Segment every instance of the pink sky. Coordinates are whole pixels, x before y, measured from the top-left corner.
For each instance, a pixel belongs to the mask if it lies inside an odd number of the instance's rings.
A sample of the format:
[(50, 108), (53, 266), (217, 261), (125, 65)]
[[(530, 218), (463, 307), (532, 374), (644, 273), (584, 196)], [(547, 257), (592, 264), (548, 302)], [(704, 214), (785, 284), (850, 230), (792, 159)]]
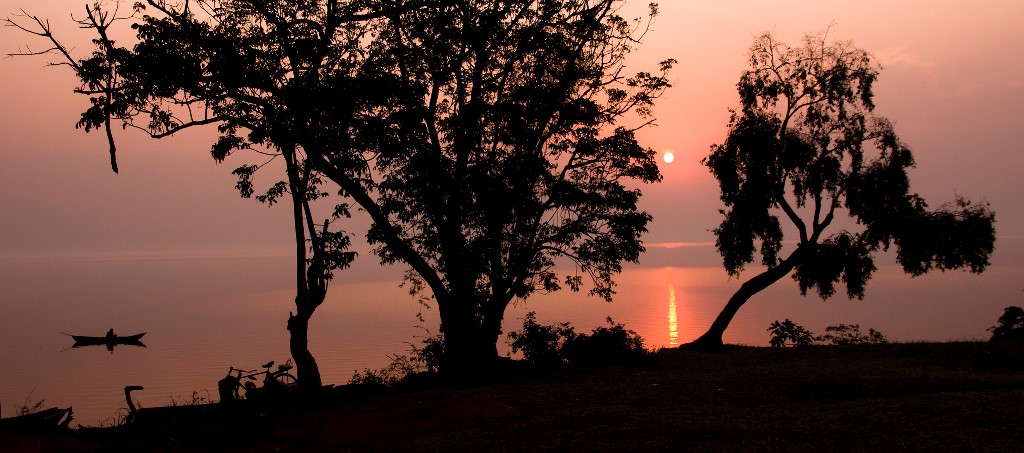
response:
[[(997, 231), (1000, 238), (1024, 237), (1024, 202), (1022, 196), (1024, 108), (1024, 1), (915, 1), (807, 2), (754, 0), (726, 2), (664, 1), (653, 30), (631, 60), (635, 70), (654, 70), (654, 62), (670, 57), (680, 60), (671, 77), (675, 86), (657, 104), (658, 127), (642, 132), (645, 144), (658, 150), (674, 149), (676, 162), (662, 165), (665, 182), (645, 189), (644, 206), (656, 217), (647, 240), (652, 243), (714, 243), (709, 230), (719, 223), (717, 186), (699, 162), (712, 144), (723, 140), (729, 108), (738, 104), (734, 86), (745, 65), (745, 53), (754, 36), (769, 29), (789, 44), (833, 22), (832, 36), (849, 40), (872, 53), (884, 68), (875, 89), (878, 112), (895, 120), (897, 130), (914, 151), (919, 165), (912, 175), (913, 188), (936, 206), (958, 194), (989, 201), (997, 214)], [(0, 89), (4, 107), (0, 113), (0, 209), (0, 256), (122, 255), (218, 253), (231, 254), (289, 254), (289, 212), (238, 198), (230, 171), (246, 161), (237, 157), (218, 167), (207, 154), (213, 131), (192, 131), (158, 142), (131, 131), (118, 133), (121, 174), (109, 172), (104, 136), (77, 131), (73, 126), (87, 99), (73, 94), (74, 78), (66, 68), (47, 68), (43, 58), (0, 59)], [(0, 0), (0, 14), (16, 13), (20, 7), (50, 19), (55, 29), (81, 54), (89, 50), (88, 38), (70, 22), (70, 13), (83, 11), (83, 0)], [(13, 29), (0, 29), (0, 50), (9, 54), (25, 43), (37, 48), (45, 44)], [(627, 15), (646, 10), (646, 1), (627, 4)], [(1001, 261), (1020, 267), (1024, 256), (1001, 256)], [(711, 253), (705, 265), (718, 266)]]

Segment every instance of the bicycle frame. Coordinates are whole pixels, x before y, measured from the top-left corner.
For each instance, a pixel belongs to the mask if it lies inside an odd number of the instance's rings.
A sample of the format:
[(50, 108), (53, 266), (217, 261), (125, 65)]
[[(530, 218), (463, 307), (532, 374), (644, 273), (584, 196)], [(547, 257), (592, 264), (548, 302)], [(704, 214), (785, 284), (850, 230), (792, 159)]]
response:
[[(271, 371), (274, 361), (264, 364), (261, 371), (240, 369), (231, 366), (226, 377), (221, 380), (218, 385), (222, 401), (233, 401), (243, 399), (240, 389), (244, 389), (245, 399), (251, 399), (253, 396), (279, 392), (286, 389), (295, 383), (296, 378), (287, 372), (293, 368), (290, 360), (283, 364), (279, 365), (276, 371)], [(263, 375), (263, 387), (257, 387), (255, 383), (260, 375)]]

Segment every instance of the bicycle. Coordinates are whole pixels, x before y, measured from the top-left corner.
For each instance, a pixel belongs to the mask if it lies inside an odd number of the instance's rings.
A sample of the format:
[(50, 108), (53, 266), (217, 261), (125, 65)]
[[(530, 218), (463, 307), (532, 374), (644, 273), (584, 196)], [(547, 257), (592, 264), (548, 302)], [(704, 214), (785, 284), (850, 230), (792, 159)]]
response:
[[(222, 402), (238, 401), (244, 399), (256, 399), (268, 396), (279, 395), (286, 392), (295, 386), (297, 379), (289, 372), (293, 367), (291, 360), (278, 366), (276, 371), (270, 371), (276, 362), (272, 361), (262, 365), (262, 371), (240, 369), (230, 366), (227, 375), (218, 382), (218, 388)], [(257, 383), (259, 375), (263, 375), (263, 386), (257, 387)]]

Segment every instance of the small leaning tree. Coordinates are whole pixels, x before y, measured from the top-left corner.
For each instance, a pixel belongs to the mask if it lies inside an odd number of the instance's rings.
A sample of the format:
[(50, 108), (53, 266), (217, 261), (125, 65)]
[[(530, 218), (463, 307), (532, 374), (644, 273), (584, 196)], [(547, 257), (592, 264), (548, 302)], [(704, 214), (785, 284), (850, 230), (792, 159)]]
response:
[[(767, 269), (743, 283), (705, 334), (684, 348), (715, 349), (722, 346), (722, 336), (736, 312), (753, 296), (791, 273), (804, 295), (812, 287), (823, 299), (832, 296), (841, 281), (849, 297), (861, 298), (875, 268), (873, 255), (894, 246), (903, 271), (917, 276), (934, 269), (966, 269), (979, 274), (988, 266), (995, 239), (994, 214), (985, 203), (977, 204), (961, 198), (932, 211), (919, 195), (910, 192), (907, 170), (915, 164), (910, 150), (897, 136), (890, 121), (874, 114), (872, 87), (880, 70), (867, 53), (848, 42), (827, 42), (825, 33), (806, 35), (803, 47), (790, 47), (766, 33), (756, 39), (750, 50), (751, 68), (744, 72), (737, 86), (742, 108), (732, 114), (725, 143), (712, 146), (711, 154), (703, 160), (720, 184), (725, 219), (714, 231), (718, 250), (730, 275), (737, 276), (759, 254)], [(782, 259), (783, 225), (782, 218), (795, 229), (797, 245)], [(855, 228), (830, 230), (837, 218), (847, 216), (855, 222)]]

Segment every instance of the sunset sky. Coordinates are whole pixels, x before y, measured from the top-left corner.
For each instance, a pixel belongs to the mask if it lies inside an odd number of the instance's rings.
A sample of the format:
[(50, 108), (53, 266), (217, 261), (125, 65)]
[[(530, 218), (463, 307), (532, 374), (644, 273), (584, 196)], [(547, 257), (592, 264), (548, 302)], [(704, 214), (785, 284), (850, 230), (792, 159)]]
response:
[[(756, 34), (771, 30), (784, 42), (796, 44), (804, 33), (832, 26), (830, 35), (866, 49), (884, 66), (876, 86), (877, 112), (894, 120), (898, 133), (915, 152), (918, 164), (912, 175), (912, 187), (935, 207), (957, 195), (990, 202), (997, 215), (996, 262), (1020, 267), (1024, 256), (1002, 254), (1000, 246), (1024, 238), (1024, 202), (1022, 192), (1024, 110), (1024, 1), (910, 1), (812, 2), (751, 0), (725, 2), (661, 1), (661, 12), (642, 46), (631, 56), (631, 70), (653, 70), (657, 61), (672, 57), (680, 62), (670, 75), (674, 85), (656, 105), (657, 127), (642, 132), (643, 143), (661, 152), (673, 150), (675, 162), (662, 164), (664, 183), (646, 188), (643, 205), (655, 218), (646, 238), (652, 250), (667, 242), (695, 244), (691, 265), (717, 266), (710, 230), (719, 223), (717, 185), (700, 163), (711, 145), (724, 139), (728, 108), (738, 105), (734, 86), (746, 64), (745, 53)], [(109, 171), (105, 137), (73, 128), (88, 100), (72, 93), (75, 79), (67, 67), (45, 67), (46, 58), (20, 57), (0, 60), (0, 90), (4, 107), (0, 113), (0, 210), (0, 258), (178, 256), (196, 254), (289, 254), (291, 220), (286, 209), (266, 207), (238, 197), (230, 171), (247, 160), (238, 157), (216, 166), (207, 153), (214, 131), (191, 131), (157, 142), (132, 131), (118, 131), (120, 175)], [(15, 14), (20, 8), (50, 19), (53, 27), (80, 56), (89, 51), (88, 36), (74, 26), (69, 16), (83, 12), (83, 0), (0, 0), (0, 13)], [(9, 27), (0, 30), (0, 50), (11, 54), (27, 43), (35, 50), (47, 44)], [(645, 12), (646, 2), (630, 2), (623, 10), (627, 17)], [(377, 260), (362, 254), (370, 269)]]

